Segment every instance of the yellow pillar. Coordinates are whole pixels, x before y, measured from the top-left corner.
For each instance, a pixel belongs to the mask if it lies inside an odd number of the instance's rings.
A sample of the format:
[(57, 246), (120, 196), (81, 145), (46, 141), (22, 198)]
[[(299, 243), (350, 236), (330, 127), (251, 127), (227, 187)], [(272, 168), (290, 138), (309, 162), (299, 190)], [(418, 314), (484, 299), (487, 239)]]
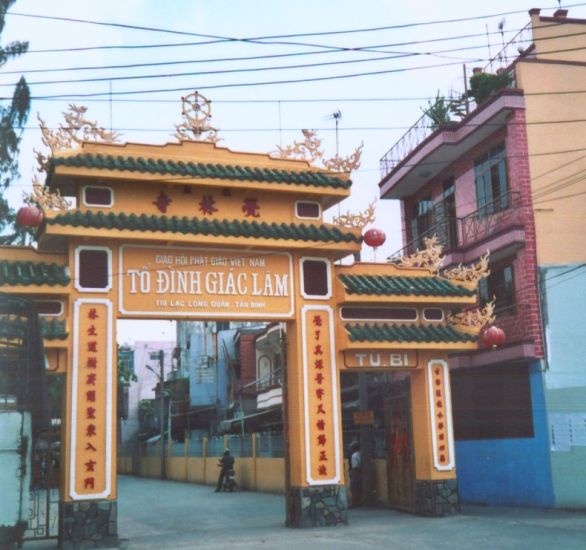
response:
[(457, 486), (449, 372), (446, 356), (440, 353), (421, 353), (422, 368), (412, 373), (411, 380), (412, 421), (415, 462), (414, 512), (421, 515), (442, 516), (459, 511), (458, 487)]
[[(68, 304), (72, 345), (69, 354), (66, 399), (62, 444), (59, 541), (62, 548), (76, 547), (86, 542), (85, 532), (93, 532), (92, 541), (111, 546), (117, 545), (117, 494), (116, 490), (117, 468), (117, 363), (116, 330), (117, 292), (112, 270), (117, 261), (117, 248), (113, 246), (91, 246), (84, 242), (69, 242), (69, 270), (72, 275), (73, 287)], [(79, 276), (79, 265), (88, 259), (87, 253), (97, 253), (106, 263), (106, 286), (94, 289)]]
[[(327, 258), (301, 258), (294, 261), (298, 286), (296, 320), (287, 323), (286, 428), (288, 443), (289, 483), (287, 487), (287, 525), (294, 527), (310, 527), (340, 523), (347, 523), (347, 502), (344, 481), (339, 373), (336, 364), (336, 352), (331, 273), (331, 261)], [(328, 278), (321, 295), (310, 296), (307, 272), (304, 279), (304, 261), (313, 262), (314, 267), (328, 267), (322, 271)]]

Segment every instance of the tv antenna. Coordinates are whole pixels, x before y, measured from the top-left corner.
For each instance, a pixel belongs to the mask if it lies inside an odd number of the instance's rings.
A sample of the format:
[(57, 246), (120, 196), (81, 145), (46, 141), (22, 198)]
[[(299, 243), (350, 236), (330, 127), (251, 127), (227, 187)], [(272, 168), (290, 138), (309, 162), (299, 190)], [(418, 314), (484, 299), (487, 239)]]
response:
[(339, 123), (342, 118), (342, 114), (340, 110), (338, 110), (326, 117), (326, 120), (335, 120), (335, 127), (336, 149), (336, 157), (340, 156), (339, 155), (339, 132), (338, 134), (339, 127)]
[(498, 26), (498, 30), (500, 31), (502, 43), (502, 55), (504, 58), (504, 65), (506, 66), (508, 63), (508, 59), (507, 59), (505, 42), (504, 35), (504, 30), (506, 21), (504, 17), (499, 23)]

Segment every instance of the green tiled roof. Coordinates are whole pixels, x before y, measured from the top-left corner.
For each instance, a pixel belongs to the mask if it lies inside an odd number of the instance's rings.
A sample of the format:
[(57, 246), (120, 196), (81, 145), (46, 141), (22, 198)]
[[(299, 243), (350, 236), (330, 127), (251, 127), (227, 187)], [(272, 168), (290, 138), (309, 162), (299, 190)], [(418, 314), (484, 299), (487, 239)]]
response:
[(50, 158), (49, 180), (51, 178), (55, 167), (60, 165), (74, 167), (79, 167), (147, 173), (155, 173), (165, 175), (200, 177), (219, 179), (229, 179), (243, 181), (252, 181), (267, 182), (279, 184), (293, 184), (348, 189), (352, 182), (326, 173), (306, 170), (300, 171), (242, 166), (237, 165), (186, 162), (163, 159), (83, 153), (73, 156)]
[(70, 280), (66, 266), (54, 263), (25, 261), (16, 261), (0, 260), (0, 286), (9, 285), (11, 286), (22, 285), (28, 286), (33, 285), (65, 286), (69, 284)]
[[(21, 339), (25, 336), (26, 324), (24, 320), (14, 317), (9, 318), (3, 317), (0, 320), (0, 338), (9, 339)], [(41, 318), (41, 332), (45, 340), (64, 340), (68, 335), (66, 328), (66, 324), (64, 320), (56, 319), (51, 319)]]
[(66, 330), (66, 324), (64, 320), (54, 319), (41, 318), (41, 332), (44, 338), (48, 340), (62, 340), (66, 338), (68, 334)]
[(439, 277), (420, 277), (365, 275), (340, 275), (340, 279), (349, 294), (396, 296), (412, 295), (417, 296), (443, 296), (450, 297), (473, 296), (475, 291), (452, 283)]
[(334, 226), (319, 225), (254, 222), (234, 220), (212, 220), (195, 218), (139, 215), (120, 213), (86, 212), (77, 211), (61, 214), (47, 220), (47, 224), (79, 226), (90, 228), (99, 228), (138, 231), (159, 231), (198, 235), (207, 235), (233, 237), (246, 237), (328, 242), (361, 242), (361, 237), (349, 232), (345, 232)]
[(378, 324), (367, 323), (365, 324), (345, 324), (345, 328), (349, 335), (350, 342), (381, 342), (420, 343), (448, 343), (471, 342), (477, 341), (475, 336), (459, 332), (450, 325), (404, 325)]

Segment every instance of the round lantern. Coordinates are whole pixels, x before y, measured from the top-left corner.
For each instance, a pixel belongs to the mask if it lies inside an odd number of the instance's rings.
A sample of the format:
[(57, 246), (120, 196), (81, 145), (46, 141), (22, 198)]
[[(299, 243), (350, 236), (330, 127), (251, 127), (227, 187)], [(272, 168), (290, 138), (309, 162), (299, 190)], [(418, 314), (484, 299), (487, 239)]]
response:
[(493, 325), (483, 330), (482, 335), (482, 339), (485, 344), (489, 347), (494, 349), (502, 345), (505, 341), (506, 336), (503, 330)]
[(17, 223), (22, 226), (39, 227), (43, 220), (44, 216), (42, 210), (37, 207), (33, 206), (24, 206), (19, 209), (17, 215)]
[(372, 247), (376, 249), (378, 247), (385, 243), (386, 237), (385, 233), (381, 230), (374, 228), (370, 228), (364, 235), (364, 241), (367, 245)]

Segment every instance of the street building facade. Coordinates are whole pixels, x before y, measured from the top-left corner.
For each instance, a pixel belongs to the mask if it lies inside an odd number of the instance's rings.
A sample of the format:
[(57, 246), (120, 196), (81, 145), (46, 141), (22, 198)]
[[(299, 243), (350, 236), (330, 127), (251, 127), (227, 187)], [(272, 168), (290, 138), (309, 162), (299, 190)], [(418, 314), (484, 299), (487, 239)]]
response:
[(506, 334), (506, 343), (496, 351), (487, 346), (474, 353), (456, 353), (450, 359), (452, 396), (460, 494), (463, 502), (503, 505), (586, 507), (586, 483), (579, 472), (586, 457), (586, 373), (581, 355), (586, 331), (577, 317), (583, 309), (585, 292), (583, 214), (586, 204), (583, 188), (586, 142), (584, 79), (586, 75), (586, 20), (569, 19), (566, 10), (557, 10), (552, 17), (545, 17), (536, 9), (530, 11), (530, 24), (484, 68), (474, 69), (466, 100), (472, 95), (476, 101), (460, 121), (426, 119), (427, 132), (416, 135), (422, 125), (417, 123), (381, 158), (381, 198), (401, 200), (403, 235), (407, 254), (425, 247), (426, 239), (435, 237), (445, 252), (444, 270), (479, 260), (488, 250), (490, 275), (480, 283), (480, 304), (493, 303), (497, 324)]

